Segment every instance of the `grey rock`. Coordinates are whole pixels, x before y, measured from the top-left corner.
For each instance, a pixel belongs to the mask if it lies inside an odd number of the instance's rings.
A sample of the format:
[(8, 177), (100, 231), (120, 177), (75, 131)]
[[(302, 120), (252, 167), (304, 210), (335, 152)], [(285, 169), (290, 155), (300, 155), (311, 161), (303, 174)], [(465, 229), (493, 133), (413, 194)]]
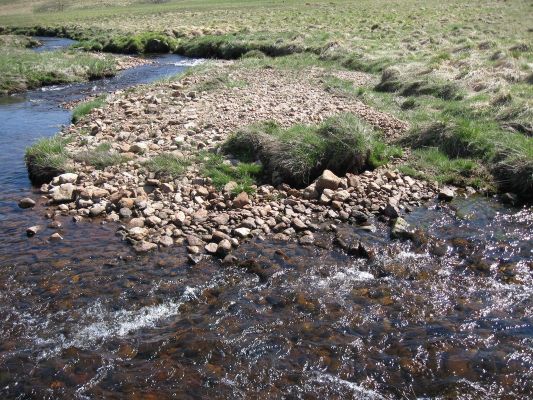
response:
[(28, 197), (22, 199), (18, 202), (18, 206), (23, 209), (31, 208), (35, 206), (35, 201), (30, 198), (26, 198)]

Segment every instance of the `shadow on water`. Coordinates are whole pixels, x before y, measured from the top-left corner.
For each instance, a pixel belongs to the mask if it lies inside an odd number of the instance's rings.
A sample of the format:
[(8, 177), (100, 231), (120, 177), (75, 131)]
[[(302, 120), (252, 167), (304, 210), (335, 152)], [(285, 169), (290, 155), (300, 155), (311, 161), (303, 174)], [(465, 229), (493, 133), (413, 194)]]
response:
[[(447, 205), (434, 204), (414, 210), (406, 219), (425, 231), (425, 239), (414, 243), (389, 240), (389, 227), (376, 220), (377, 233), (363, 233), (356, 227), (339, 224), (338, 234), (363, 238), (376, 250), (370, 259), (349, 256), (332, 246), (334, 233), (316, 233), (320, 246), (301, 247), (291, 242), (253, 240), (235, 251), (240, 263), (228, 266), (208, 257), (195, 266), (188, 265), (185, 249), (178, 247), (139, 257), (115, 237), (116, 225), (74, 221), (67, 215), (58, 218), (65, 241), (49, 242), (47, 237), (58, 229), (46, 228), (49, 221), (35, 210), (19, 210), (15, 201), (30, 191), (23, 166), (12, 168), (22, 157), (24, 147), (36, 137), (55, 133), (59, 124), (68, 122), (69, 113), (56, 106), (77, 89), (72, 86), (30, 93), (0, 109), (12, 128), (1, 132), (2, 165), (10, 165), (0, 171), (0, 183), (7, 188), (0, 200), (0, 398), (245, 398), (368, 399), (429, 397), (450, 398), (526, 398), (533, 394), (533, 287), (533, 215), (530, 209), (509, 209), (492, 200), (480, 198), (458, 199)], [(41, 224), (44, 230), (31, 239), (25, 238), (26, 226)], [(91, 84), (111, 85), (110, 81), (79, 85), (86, 91)]]

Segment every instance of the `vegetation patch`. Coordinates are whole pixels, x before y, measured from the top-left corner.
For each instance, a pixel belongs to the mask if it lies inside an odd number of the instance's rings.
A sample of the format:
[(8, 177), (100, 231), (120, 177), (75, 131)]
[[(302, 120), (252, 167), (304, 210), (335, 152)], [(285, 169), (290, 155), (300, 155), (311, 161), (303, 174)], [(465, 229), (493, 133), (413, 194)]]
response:
[(36, 52), (26, 49), (10, 47), (4, 47), (0, 53), (0, 93), (12, 93), (53, 84), (76, 82), (115, 75), (115, 60), (111, 57), (102, 57), (84, 53), (56, 51), (50, 52)]
[(90, 113), (94, 109), (103, 107), (106, 103), (106, 96), (101, 95), (92, 100), (85, 102), (81, 103), (73, 109), (72, 116), (72, 123), (76, 123), (82, 118)]
[(33, 183), (37, 185), (49, 182), (56, 176), (57, 176), (67, 171), (68, 153), (66, 149), (69, 140), (63, 137), (57, 135), (50, 138), (45, 138), (41, 139), (25, 150), (25, 159), (30, 179)]
[(242, 88), (247, 86), (247, 82), (243, 80), (235, 80), (231, 78), (229, 74), (225, 73), (227, 74), (222, 74), (202, 82), (196, 85), (195, 89), (199, 91), (212, 91), (221, 88)]
[(179, 157), (171, 153), (162, 153), (152, 158), (143, 164), (148, 171), (153, 173), (157, 176), (165, 176), (176, 177), (181, 175), (186, 169), (190, 164), (189, 160), (182, 157)]
[(203, 175), (210, 178), (212, 183), (218, 190), (222, 190), (224, 186), (231, 182), (237, 183), (232, 189), (232, 192), (236, 194), (244, 191), (250, 194), (255, 191), (255, 186), (262, 174), (262, 167), (260, 163), (246, 162), (240, 162), (235, 165), (220, 155), (211, 153), (203, 153), (199, 156), (198, 161), (201, 165), (201, 171)]
[(297, 125), (284, 129), (271, 122), (254, 125), (240, 130), (230, 137), (223, 146), (223, 151), (231, 154), (243, 161), (248, 162), (257, 160), (262, 163), (265, 173), (274, 184), (285, 182), (300, 187), (307, 185), (325, 169), (329, 169), (336, 173), (341, 175), (347, 172), (359, 172), (367, 168), (386, 163), (391, 156), (398, 154), (397, 151), (389, 151), (387, 145), (380, 142), (376, 133), (372, 128), (351, 114), (344, 114), (327, 120), (320, 126)]
[(427, 95), (432, 96), (446, 100), (459, 100), (465, 96), (458, 85), (449, 81), (439, 79), (432, 75), (426, 74), (422, 74), (413, 76), (409, 76), (400, 72), (397, 68), (391, 67), (382, 71), (381, 80), (375, 87), (376, 91), (391, 92), (396, 92), (403, 96), (418, 96)]
[(109, 166), (116, 165), (126, 162), (128, 158), (118, 153), (112, 151), (110, 143), (102, 143), (95, 148), (91, 150), (80, 152), (74, 155), (73, 159), (78, 162), (95, 167), (97, 169), (102, 170)]
[(437, 148), (432, 147), (413, 150), (408, 164), (399, 165), (399, 170), (404, 173), (413, 177), (425, 179), (429, 181), (436, 181), (440, 184), (451, 184), (459, 186), (471, 186), (475, 188), (489, 191), (494, 189), (492, 179), (490, 174), (484, 166), (474, 159), (468, 158), (451, 158)]
[(77, 47), (89, 51), (103, 51), (115, 53), (130, 54), (163, 53), (167, 53), (176, 51), (179, 41), (174, 37), (163, 33), (155, 32), (145, 32), (129, 35), (121, 35), (101, 33), (81, 40)]

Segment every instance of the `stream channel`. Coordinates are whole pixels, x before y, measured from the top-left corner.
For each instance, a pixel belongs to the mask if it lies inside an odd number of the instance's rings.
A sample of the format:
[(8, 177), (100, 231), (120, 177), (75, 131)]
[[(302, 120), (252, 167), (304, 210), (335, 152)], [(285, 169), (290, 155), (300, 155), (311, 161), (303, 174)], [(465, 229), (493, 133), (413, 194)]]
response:
[[(45, 239), (55, 230), (47, 229), (32, 238), (26, 238), (25, 229), (35, 224), (47, 225), (40, 199), (36, 208), (22, 211), (16, 203), (23, 197), (39, 198), (37, 190), (30, 185), (24, 163), (24, 149), (40, 137), (53, 135), (70, 120), (71, 112), (60, 107), (63, 102), (81, 99), (88, 95), (118, 90), (174, 75), (198, 61), (174, 55), (153, 56), (154, 63), (122, 71), (115, 78), (44, 88), (0, 100), (0, 399), (90, 399), (113, 398), (144, 399), (251, 399), (259, 399), (518, 398), (533, 397), (533, 209), (505, 207), (494, 199), (481, 197), (457, 198), (447, 205), (433, 201), (407, 215), (407, 221), (423, 230), (432, 243), (390, 240), (390, 227), (375, 219), (376, 232), (362, 231), (354, 226), (338, 224), (338, 235), (363, 238), (377, 251), (371, 259), (351, 257), (332, 245), (332, 233), (317, 234), (320, 246), (306, 247), (270, 239), (250, 241), (235, 252), (241, 265), (227, 266), (209, 257), (194, 266), (188, 264), (186, 251), (178, 246), (139, 257), (115, 235), (115, 225), (86, 222), (75, 223), (67, 216), (61, 218), (63, 241), (51, 243)], [(44, 38), (44, 52), (68, 46), (72, 40)]]

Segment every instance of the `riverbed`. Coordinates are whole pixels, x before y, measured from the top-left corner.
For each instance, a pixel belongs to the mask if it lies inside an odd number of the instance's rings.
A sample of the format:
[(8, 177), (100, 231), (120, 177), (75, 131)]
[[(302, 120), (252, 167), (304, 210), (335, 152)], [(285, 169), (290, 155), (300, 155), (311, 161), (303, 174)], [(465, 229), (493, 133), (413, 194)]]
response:
[[(188, 263), (185, 249), (177, 247), (138, 257), (115, 234), (115, 225), (85, 222), (75, 223), (67, 216), (59, 218), (65, 240), (51, 243), (46, 238), (57, 229), (47, 228), (43, 234), (28, 239), (24, 232), (29, 225), (48, 224), (41, 201), (33, 210), (20, 210), (16, 202), (23, 197), (40, 198), (28, 181), (23, 159), (24, 149), (38, 137), (52, 135), (69, 122), (70, 113), (58, 104), (101, 92), (118, 90), (178, 73), (196, 61), (170, 55), (154, 58), (155, 63), (125, 71), (114, 78), (80, 84), (52, 87), (2, 99), (0, 107), (0, 186), (0, 338), (0, 398), (307, 398), (523, 398), (532, 395), (533, 353), (533, 214), (530, 208), (509, 208), (488, 197), (457, 198), (448, 204), (431, 201), (407, 215), (406, 219), (425, 233), (416, 241), (391, 241), (386, 223), (374, 219), (375, 233), (339, 223), (333, 231), (317, 234), (316, 246), (301, 246), (291, 242), (256, 239), (236, 249), (237, 265), (225, 265), (211, 257), (193, 266)], [(338, 237), (363, 239), (374, 251), (371, 257), (361, 258), (347, 255), (333, 244)]]

